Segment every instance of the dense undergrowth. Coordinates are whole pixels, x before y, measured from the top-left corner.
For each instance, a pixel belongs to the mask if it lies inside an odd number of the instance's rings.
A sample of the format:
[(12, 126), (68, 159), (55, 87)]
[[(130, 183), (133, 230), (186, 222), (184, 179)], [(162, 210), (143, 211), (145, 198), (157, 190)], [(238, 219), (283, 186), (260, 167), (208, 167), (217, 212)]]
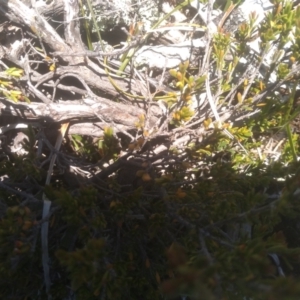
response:
[[(135, 126), (141, 137), (131, 142), (127, 136), (114, 134), (113, 128), (106, 128), (102, 138), (96, 141), (90, 138), (77, 135), (70, 136), (63, 145), (50, 185), (44, 185), (48, 165), (36, 150), (37, 131), (33, 127), (23, 131), (28, 138), (24, 143), (24, 154), (20, 155), (3, 151), (0, 162), (0, 299), (83, 299), (132, 300), (174, 299), (179, 296), (208, 300), (213, 299), (300, 299), (299, 273), (300, 261), (299, 216), (300, 212), (299, 191), (299, 136), (292, 127), (299, 111), (296, 105), (299, 75), (297, 71), (300, 34), (298, 25), (300, 10), (293, 7), (292, 2), (273, 0), (274, 8), (256, 28), (254, 13), (248, 23), (242, 23), (234, 35), (220, 29), (212, 37), (208, 64), (212, 77), (207, 81), (207, 70), (199, 73), (194, 61), (184, 62), (170, 71), (170, 84), (176, 91), (154, 100), (163, 101), (168, 114), (166, 134), (151, 139), (151, 133), (145, 129), (146, 118), (142, 116)], [(215, 107), (210, 106), (199, 123), (199, 110), (193, 108), (193, 99), (201, 93), (208, 92), (206, 82), (210, 83), (210, 93), (217, 95)], [(49, 222), (48, 242), (50, 278), (45, 279), (44, 252), (40, 231), (44, 222)], [(13, 93), (13, 84), (3, 80), (1, 90), (9, 100), (18, 101), (20, 95)], [(257, 31), (261, 39), (259, 54), (251, 54), (247, 43)], [(261, 68), (271, 44), (277, 45), (269, 66)], [(52, 203), (50, 213), (43, 219), (43, 192)], [(186, 134), (191, 134), (184, 145), (177, 146), (169, 142)], [(239, 64), (242, 59), (252, 59), (253, 67), (250, 71)], [(159, 143), (170, 143), (160, 154), (153, 153)], [(86, 172), (75, 176), (70, 161)], [(97, 176), (96, 171), (107, 169), (118, 166), (106, 175)], [(51, 280), (51, 289), (46, 292), (45, 280)], [(201, 138), (194, 132), (202, 127)], [(230, 116), (221, 119), (228, 111)], [(294, 29), (294, 38), (289, 37)], [(225, 57), (230, 52), (231, 60)], [(280, 52), (288, 44), (284, 53)]]
[[(196, 148), (189, 150), (186, 159), (164, 168), (164, 174), (155, 166), (152, 171), (152, 179), (139, 182), (130, 191), (124, 192), (114, 177), (99, 185), (82, 184), (78, 189), (71, 189), (67, 186), (57, 187), (58, 182), (46, 188), (46, 195), (54, 202), (50, 218), (49, 247), (52, 288), (51, 293), (54, 299), (65, 299), (73, 289), (77, 299), (107, 299), (164, 299), (163, 295), (187, 294), (196, 299), (240, 299), (244, 296), (261, 299), (295, 299), (300, 295), (298, 280), (294, 269), (299, 261), (299, 245), (291, 236), (293, 232), (298, 230), (295, 224), (286, 230), (280, 225), (283, 217), (291, 221), (297, 219), (299, 212), (298, 198), (293, 194), (295, 188), (294, 177), (287, 182), (277, 180), (294, 173), (297, 163), (284, 167), (281, 160), (268, 166), (256, 161), (254, 165), (247, 165), (247, 171), (237, 169), (239, 163), (234, 163), (235, 153), (229, 153), (233, 145), (227, 144), (228, 149), (216, 151), (213, 161), (210, 155), (197, 153)], [(41, 264), (42, 250), (40, 245), (39, 230), (41, 223), (41, 205), (38, 194), (31, 198), (27, 194), (13, 195), (7, 190), (1, 188), (1, 199), (5, 199), (6, 210), (2, 212), (0, 237), (1, 243), (1, 293), (12, 299), (20, 299), (25, 296), (29, 299), (45, 299), (43, 288), (43, 272)], [(3, 171), (18, 186), (38, 184), (43, 177), (43, 172), (32, 167), (32, 163), (24, 166), (24, 159), (33, 162), (35, 157), (29, 155), (21, 160), (16, 157), (13, 167), (5, 161), (1, 161)], [(280, 256), (286, 277), (278, 276), (278, 270), (270, 256), (273, 252)], [(207, 165), (191, 169), (188, 165), (200, 161)], [(266, 188), (270, 188), (277, 196), (273, 199), (266, 194)], [(215, 139), (216, 146), (223, 138), (217, 133)], [(176, 160), (177, 154), (170, 152), (170, 159)], [(279, 190), (283, 194), (278, 197)]]

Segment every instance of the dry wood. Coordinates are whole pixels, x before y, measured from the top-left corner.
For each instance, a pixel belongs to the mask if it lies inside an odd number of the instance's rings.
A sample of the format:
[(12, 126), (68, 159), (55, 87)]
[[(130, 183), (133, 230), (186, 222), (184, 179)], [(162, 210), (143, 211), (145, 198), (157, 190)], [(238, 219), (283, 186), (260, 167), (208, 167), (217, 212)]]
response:
[[(59, 61), (65, 65), (63, 66), (57, 61), (55, 72), (51, 71), (43, 74), (33, 69), (31, 59), (24, 56), (29, 40), (18, 45), (18, 50), (11, 54), (9, 44), (4, 44), (1, 49), (3, 57), (10, 59), (25, 71), (26, 75), (22, 78), (22, 82), (27, 82), (30, 94), (35, 97), (30, 99), (37, 102), (16, 104), (4, 101), (0, 103), (2, 116), (18, 116), (22, 118), (24, 123), (26, 120), (40, 120), (52, 122), (58, 122), (71, 121), (75, 123), (80, 120), (81, 126), (71, 127), (70, 132), (74, 132), (74, 128), (78, 128), (79, 132), (91, 133), (90, 127), (95, 125), (88, 126), (89, 130), (85, 130), (81, 125), (89, 123), (83, 121), (92, 120), (113, 127), (116, 132), (134, 128), (140, 116), (147, 114), (145, 110), (129, 102), (125, 105), (120, 103), (114, 102), (110, 99), (124, 100), (125, 99), (112, 85), (106, 73), (102, 67), (91, 61), (82, 57), (59, 57)], [(0, 14), (8, 18), (35, 35), (44, 46), (51, 49), (50, 52), (75, 53), (84, 49), (79, 30), (79, 25), (77, 20), (78, 10), (77, 1), (65, 1), (64, 6), (62, 1), (55, 1), (48, 5), (46, 10), (44, 5), (37, 7), (30, 7), (30, 3), (13, 0), (6, 1), (0, 0)], [(61, 13), (63, 8), (65, 19), (65, 40), (60, 36), (44, 17), (50, 11)], [(72, 90), (72, 88), (62, 84), (61, 79), (66, 79), (80, 81), (85, 89), (79, 89), (74, 83), (74, 90), (79, 96), (73, 100), (63, 99), (58, 102), (56, 97), (57, 91)], [(139, 93), (141, 84), (121, 78), (114, 78), (115, 83), (122, 89), (133, 94)], [(47, 98), (41, 88), (52, 87), (53, 91), (52, 97)], [(150, 126), (154, 126), (158, 118), (153, 115), (154, 109), (149, 122)], [(103, 97), (96, 96), (90, 89), (103, 93)], [(88, 97), (83, 102), (82, 98), (85, 90)], [(47, 53), (43, 53), (46, 59)]]
[[(80, 120), (81, 122), (85, 119), (98, 120), (106, 122), (110, 125), (114, 126), (114, 123), (122, 125), (129, 129), (135, 128), (135, 123), (138, 122), (140, 116), (144, 113), (143, 109), (137, 107), (133, 108), (127, 105), (119, 103), (114, 103), (112, 106), (110, 101), (104, 98), (97, 97), (97, 101), (87, 98), (81, 101), (77, 101), (67, 100), (57, 103), (43, 104), (45, 103), (17, 103), (17, 104), (7, 101), (0, 102), (1, 115), (6, 116), (18, 116), (24, 119), (31, 120), (41, 120), (51, 122), (60, 122)], [(156, 123), (157, 119), (156, 117), (150, 117), (151, 125)]]

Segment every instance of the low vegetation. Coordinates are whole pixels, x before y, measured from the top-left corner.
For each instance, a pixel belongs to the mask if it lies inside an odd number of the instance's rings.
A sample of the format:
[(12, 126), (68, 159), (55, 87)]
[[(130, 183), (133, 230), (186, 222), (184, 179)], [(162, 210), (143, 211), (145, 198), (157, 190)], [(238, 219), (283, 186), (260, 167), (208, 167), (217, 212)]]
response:
[[(94, 2), (74, 3), (55, 1), (36, 8), (31, 8), (18, 0), (0, 1), (0, 15), (4, 18), (0, 25), (0, 69), (1, 144), (0, 155), (0, 299), (134, 299), (216, 299), (300, 299), (299, 182), (300, 178), (298, 114), (299, 80), (300, 10), (295, 1), (272, 0), (272, 5), (261, 22), (257, 22), (258, 15), (253, 12), (234, 29), (230, 30), (230, 16), (238, 11), (245, 2), (199, 1), (166, 1), (149, 28), (143, 29), (141, 25), (145, 16), (128, 9), (124, 20), (120, 11), (117, 20), (127, 28), (124, 50), (108, 49), (104, 37), (111, 28), (103, 28)], [(207, 22), (217, 11), (222, 12), (218, 21)], [(138, 22), (129, 24), (132, 13)], [(204, 8), (207, 19), (203, 19), (200, 13)], [(163, 46), (164, 39), (168, 41), (170, 48)], [(173, 56), (165, 57), (174, 49)], [(178, 16), (187, 18), (179, 22)], [(172, 23), (171, 15), (177, 20)]]

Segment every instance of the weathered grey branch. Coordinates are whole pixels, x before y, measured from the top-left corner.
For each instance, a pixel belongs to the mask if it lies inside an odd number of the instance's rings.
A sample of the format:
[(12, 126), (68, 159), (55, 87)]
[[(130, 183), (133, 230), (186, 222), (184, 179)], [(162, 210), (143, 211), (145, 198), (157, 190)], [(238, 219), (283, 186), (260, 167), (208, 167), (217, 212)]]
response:
[(12, 21), (23, 26), (24, 24), (36, 35), (43, 40), (43, 42), (51, 46), (51, 48), (56, 49), (56, 51), (70, 51), (71, 49), (57, 33), (41, 15), (34, 9), (29, 7), (18, 0), (0, 0), (0, 15), (3, 15), (7, 17)]
[[(113, 102), (113, 103), (107, 99), (98, 97), (97, 100), (89, 99), (84, 99), (82, 104), (78, 101), (73, 101), (69, 100), (57, 103), (43, 104), (45, 103), (20, 103), (16, 104), (8, 101), (0, 102), (1, 115), (6, 116), (17, 116), (29, 120), (45, 120), (53, 122), (60, 122), (90, 119), (102, 121), (112, 125), (117, 124), (121, 124), (129, 129), (131, 128), (135, 128), (136, 124), (139, 120), (139, 116), (145, 113), (143, 109), (136, 107), (129, 106), (124, 104)], [(150, 124), (154, 125), (157, 120), (157, 116), (152, 116), (150, 119)]]
[[(78, 28), (78, 24), (74, 21), (67, 19), (66, 32), (67, 32), (68, 44), (62, 39), (48, 22), (38, 13), (39, 9), (30, 8), (18, 0), (0, 0), (0, 15), (4, 15), (8, 17), (12, 20), (21, 25), (26, 25), (28, 29), (37, 35), (37, 37), (41, 39), (43, 43), (47, 44), (54, 52), (71, 53), (82, 51), (82, 43)], [(81, 77), (83, 81), (84, 81), (93, 88), (96, 88), (113, 97), (114, 97), (120, 94), (111, 84), (104, 70), (99, 67), (91, 69), (91, 62), (88, 63), (89, 67), (85, 64), (83, 57), (70, 57), (66, 56), (60, 58), (69, 64), (69, 66), (59, 67), (56, 70), (56, 75), (61, 75), (72, 72)], [(137, 94), (139, 90), (133, 82), (128, 83), (125, 79), (118, 78), (114, 78), (117, 85), (122, 89), (128, 92), (129, 90), (129, 84), (132, 93)], [(78, 7), (71, 7), (75, 10), (72, 12), (70, 7), (68, 12), (70, 15), (65, 18), (74, 18), (74, 13), (78, 11)], [(19, 66), (21, 62), (20, 57), (15, 57), (14, 60), (19, 62)], [(8, 50), (5, 56), (9, 56)]]

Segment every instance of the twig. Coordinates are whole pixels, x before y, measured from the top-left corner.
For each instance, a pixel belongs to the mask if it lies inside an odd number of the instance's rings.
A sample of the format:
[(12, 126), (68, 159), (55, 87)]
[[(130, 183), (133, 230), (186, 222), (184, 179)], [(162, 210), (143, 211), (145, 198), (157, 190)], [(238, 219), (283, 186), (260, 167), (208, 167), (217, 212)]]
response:
[(132, 48), (135, 47), (141, 43), (141, 42), (142, 41), (138, 40), (133, 41), (133, 42), (121, 49), (110, 52), (98, 51), (92, 51), (88, 50), (81, 52), (74, 53), (56, 52), (50, 53), (54, 56), (69, 56), (71, 57), (76, 56), (95, 57), (102, 57), (100, 56), (106, 57), (117, 56), (125, 53)]
[(4, 183), (2, 182), (0, 182), (0, 188), (2, 188), (10, 192), (11, 193), (27, 199), (28, 199), (21, 203), (22, 206), (24, 206), (28, 201), (29, 200), (36, 202), (39, 202), (40, 200), (36, 198), (32, 195), (25, 192), (19, 191), (10, 187)]

